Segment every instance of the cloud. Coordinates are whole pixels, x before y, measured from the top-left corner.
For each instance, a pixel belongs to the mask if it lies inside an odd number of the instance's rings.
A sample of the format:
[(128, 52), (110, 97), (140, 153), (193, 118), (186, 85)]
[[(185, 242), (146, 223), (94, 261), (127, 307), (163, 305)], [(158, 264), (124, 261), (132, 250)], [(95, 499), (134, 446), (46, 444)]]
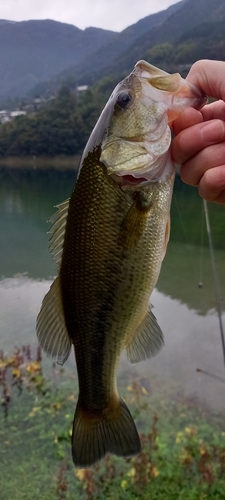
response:
[(33, 19), (52, 19), (74, 25), (82, 29), (91, 26), (120, 31), (126, 27), (136, 22), (140, 19), (160, 10), (166, 9), (168, 6), (178, 2), (180, 0), (160, 0), (160, 9), (158, 0), (139, 0), (135, 2), (128, 0), (93, 0), (55, 0), (8, 0), (1, 2), (0, 9), (0, 19), (5, 19), (19, 21)]

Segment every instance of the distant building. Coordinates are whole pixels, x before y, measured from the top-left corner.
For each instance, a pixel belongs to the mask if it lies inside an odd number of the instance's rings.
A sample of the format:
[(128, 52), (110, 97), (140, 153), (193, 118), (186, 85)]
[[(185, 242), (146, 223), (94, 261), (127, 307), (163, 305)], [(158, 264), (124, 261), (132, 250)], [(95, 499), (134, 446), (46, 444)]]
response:
[(10, 112), (9, 112), (6, 110), (1, 110), (0, 113), (0, 123), (4, 123), (10, 121)]
[(10, 121), (19, 116), (27, 115), (27, 113), (28, 112), (19, 110), (13, 111), (1, 110), (0, 113), (0, 123), (5, 123)]
[(15, 118), (19, 116), (25, 115), (28, 113), (25, 111), (12, 111), (10, 114), (11, 119)]
[(78, 88), (76, 89), (78, 93), (79, 92), (86, 91), (88, 89), (88, 85), (81, 85), (76, 87)]

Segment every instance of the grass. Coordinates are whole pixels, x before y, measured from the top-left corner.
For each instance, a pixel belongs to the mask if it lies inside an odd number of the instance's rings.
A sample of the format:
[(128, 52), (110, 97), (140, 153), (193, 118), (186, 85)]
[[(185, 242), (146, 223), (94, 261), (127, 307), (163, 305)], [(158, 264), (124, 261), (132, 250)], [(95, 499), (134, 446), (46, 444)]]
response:
[(73, 416), (77, 395), (77, 381), (72, 375), (54, 366), (52, 372), (52, 381), (45, 380), (42, 370), (41, 354), (39, 348), (33, 356), (28, 345), (18, 350), (9, 358), (0, 352), (0, 383), (2, 394), (0, 417), (0, 482), (1, 500), (101, 500), (105, 499), (110, 500), (222, 500), (225, 496), (225, 430), (222, 418), (218, 415), (210, 415), (202, 409), (198, 411), (192, 402), (184, 401), (182, 397), (171, 392), (167, 385), (155, 380), (153, 392), (143, 380), (127, 380), (123, 388), (123, 395), (135, 419), (142, 440), (142, 452), (136, 457), (126, 460), (108, 455), (92, 469), (75, 470), (71, 458), (70, 444)]

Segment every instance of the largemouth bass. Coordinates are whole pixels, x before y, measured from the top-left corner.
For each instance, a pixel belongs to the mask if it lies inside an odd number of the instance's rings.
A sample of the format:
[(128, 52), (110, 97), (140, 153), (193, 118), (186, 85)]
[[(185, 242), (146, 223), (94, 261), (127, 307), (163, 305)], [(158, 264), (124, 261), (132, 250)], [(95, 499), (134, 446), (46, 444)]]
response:
[(126, 349), (130, 362), (137, 362), (155, 355), (163, 345), (163, 335), (149, 304), (150, 295), (156, 284), (167, 245), (170, 231), (170, 207), (174, 178), (174, 166), (170, 153), (171, 133), (169, 125), (185, 107), (192, 106), (199, 108), (205, 103), (205, 97), (197, 88), (193, 87), (178, 74), (169, 75), (144, 61), (139, 61), (130, 75), (117, 85), (103, 111), (91, 135), (83, 154), (76, 184), (70, 199), (58, 206), (58, 211), (53, 220), (50, 248), (59, 266), (59, 273), (43, 301), (37, 321), (37, 335), (43, 350), (56, 361), (63, 365), (74, 345), (79, 384), (79, 395), (74, 419), (72, 441), (72, 453), (75, 467), (89, 467), (109, 452), (126, 458), (139, 453), (140, 441), (133, 419), (125, 403), (118, 395), (115, 373), (122, 350)]

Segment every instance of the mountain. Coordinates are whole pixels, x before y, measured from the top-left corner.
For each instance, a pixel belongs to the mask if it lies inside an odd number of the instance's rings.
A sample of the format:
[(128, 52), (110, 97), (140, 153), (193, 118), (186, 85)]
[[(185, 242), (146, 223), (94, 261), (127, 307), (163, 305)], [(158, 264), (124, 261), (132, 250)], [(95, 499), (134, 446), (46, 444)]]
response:
[[(180, 7), (168, 17), (162, 25), (155, 27), (138, 37), (132, 45), (106, 67), (104, 69), (101, 76), (108, 74), (112, 74), (122, 72), (126, 73), (130, 71), (137, 60), (146, 58), (149, 51), (163, 44), (171, 44), (174, 53), (178, 50), (178, 46), (181, 42), (183, 35), (184, 39), (189, 32), (189, 42), (195, 38), (201, 25), (209, 23), (214, 23), (214, 31), (216, 31), (216, 26), (223, 25), (223, 30), (218, 29), (222, 46), (218, 55), (214, 53), (214, 58), (225, 60), (225, 53), (223, 47), (225, 28), (225, 4), (224, 0), (214, 0), (212, 5), (212, 0), (187, 0), (180, 3)], [(186, 56), (183, 61), (178, 61), (181, 63), (188, 63), (192, 64), (195, 60), (201, 57), (208, 58), (212, 56), (208, 49), (212, 40), (210, 29), (202, 37), (202, 45), (201, 56), (197, 52), (192, 54), (193, 57)], [(169, 53), (164, 69), (169, 71), (171, 66), (171, 54)], [(148, 59), (150, 62), (157, 63), (166, 62), (162, 60), (154, 60)], [(90, 77), (87, 72), (83, 79)], [(76, 69), (79, 73), (79, 67), (82, 68), (82, 64)]]
[[(136, 23), (130, 26), (117, 35), (114, 39), (97, 50), (89, 62), (91, 66), (89, 69), (93, 70), (100, 69), (113, 59), (117, 59), (120, 54), (124, 53), (124, 51), (133, 45), (139, 37), (148, 33), (155, 28), (163, 25), (166, 20), (175, 12), (180, 9), (182, 4), (188, 0), (184, 0), (171, 6), (165, 10), (159, 12), (148, 16), (140, 20)], [(79, 65), (79, 73), (81, 73), (88, 69), (85, 62), (84, 62)]]
[(38, 83), (37, 92), (43, 89), (43, 82), (50, 80), (65, 69), (67, 73), (58, 79), (63, 80), (67, 74), (77, 73), (76, 68), (79, 67), (79, 75), (91, 71), (94, 77), (95, 73), (100, 70), (124, 52), (136, 39), (156, 26), (160, 26), (171, 14), (176, 11), (185, 0), (182, 1), (165, 10), (146, 17), (119, 33), (91, 27), (83, 30), (71, 25), (49, 20), (16, 22), (5, 20), (0, 20), (0, 65), (1, 69), (0, 90), (0, 99), (8, 97), (23, 96)]
[(100, 47), (116, 37), (117, 33), (110, 31), (91, 27), (84, 30), (80, 30), (75, 26), (50, 20), (15, 22), (4, 20), (0, 20), (0, 66), (1, 70), (0, 89), (0, 97), (25, 95), (34, 85), (41, 81), (50, 79), (59, 72), (75, 63), (80, 63)]
[(50, 82), (41, 83), (31, 91), (33, 95), (47, 92), (48, 94), (55, 91), (65, 80), (70, 86), (75, 81), (81, 84), (87, 84), (91, 85), (101, 78), (101, 70), (105, 76), (106, 75), (108, 66), (115, 60), (115, 61), (134, 44), (135, 45), (138, 38), (143, 35), (150, 32), (153, 29), (160, 26), (188, 0), (183, 0), (166, 9), (157, 13), (148, 16), (140, 20), (127, 28), (120, 33), (117, 33), (115, 37), (91, 54), (91, 57), (88, 57), (81, 62), (70, 67), (60, 73)]
[(128, 28), (93, 53), (91, 57), (61, 72), (52, 81), (33, 89), (33, 93), (38, 92), (48, 93), (55, 92), (65, 82), (71, 89), (76, 83), (92, 85), (108, 75), (117, 76), (117, 81), (131, 71), (136, 61), (143, 58), (154, 64), (160, 66), (170, 72), (177, 71), (181, 72), (196, 60), (202, 58), (208, 58), (225, 60), (225, 0), (214, 0), (212, 5), (211, 0), (184, 0), (163, 11), (143, 19)]
[[(195, 29), (204, 22), (225, 22), (225, 4), (224, 0), (214, 0), (212, 5), (212, 0), (189, 0), (183, 4), (183, 5), (164, 22), (162, 26), (155, 28), (139, 37), (133, 45), (129, 47), (129, 51), (124, 52), (121, 60), (117, 59), (117, 67), (124, 67), (124, 64), (131, 66), (149, 49), (158, 44), (165, 42), (170, 42), (175, 43), (184, 33)], [(224, 33), (225, 31), (225, 23), (224, 25)]]

